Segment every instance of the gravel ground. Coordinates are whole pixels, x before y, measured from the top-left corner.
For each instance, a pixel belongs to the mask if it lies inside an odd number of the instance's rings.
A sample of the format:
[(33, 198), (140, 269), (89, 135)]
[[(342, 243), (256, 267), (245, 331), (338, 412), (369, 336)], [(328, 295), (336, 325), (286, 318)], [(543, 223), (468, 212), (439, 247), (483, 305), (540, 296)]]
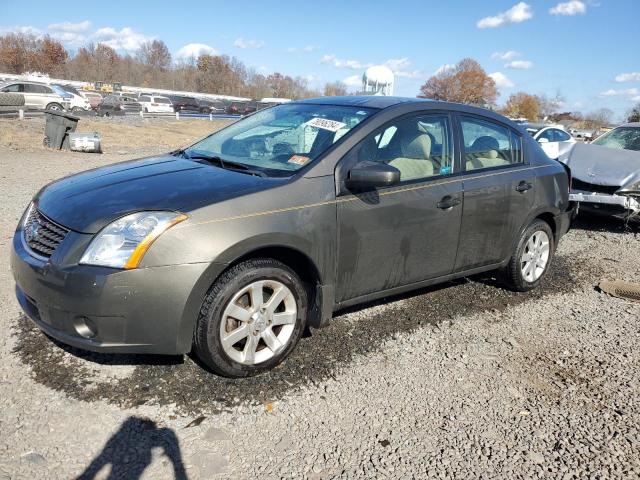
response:
[(32, 194), (45, 183), (69, 173), (127, 159), (132, 155), (97, 155), (50, 152), (21, 153), (0, 147), (0, 188), (2, 192), (0, 238), (0, 327), (4, 333), (0, 341), (0, 479), (123, 478), (316, 478), (640, 478), (640, 304), (606, 296), (595, 288), (602, 278), (638, 281), (640, 233), (617, 224), (584, 219), (561, 241), (553, 270), (541, 290), (519, 295), (501, 289), (490, 275), (471, 278), (339, 313), (329, 327), (303, 338), (293, 356), (273, 372), (246, 380), (226, 380), (207, 373), (191, 358), (91, 354), (57, 344), (30, 325), (15, 302), (8, 258), (13, 229)]

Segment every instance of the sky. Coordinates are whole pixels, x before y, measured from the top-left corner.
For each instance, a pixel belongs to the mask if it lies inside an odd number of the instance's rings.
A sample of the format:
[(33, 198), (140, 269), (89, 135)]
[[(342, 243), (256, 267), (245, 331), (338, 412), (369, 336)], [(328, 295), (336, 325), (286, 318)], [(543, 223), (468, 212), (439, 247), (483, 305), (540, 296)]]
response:
[(382, 1), (302, 1), (275, 0), (209, 1), (110, 1), (105, 4), (68, 0), (55, 6), (47, 1), (31, 0), (28, 7), (14, 0), (0, 0), (0, 34), (13, 31), (52, 35), (72, 51), (89, 41), (106, 43), (123, 53), (135, 51), (143, 41), (156, 38), (166, 43), (175, 59), (200, 53), (214, 53), (234, 56), (259, 73), (278, 72), (307, 79), (311, 87), (320, 88), (328, 81), (342, 80), (353, 92), (359, 88), (363, 71), (371, 64), (386, 64), (396, 75), (395, 95), (416, 96), (421, 85), (432, 75), (468, 56), (477, 60), (496, 82), (499, 93), (498, 104), (504, 103), (512, 92), (522, 91), (563, 97), (562, 110), (587, 112), (600, 108), (611, 108), (619, 121), (633, 104), (640, 102), (640, 51), (637, 38), (640, 0), (547, 0), (519, 2), (514, 0)]

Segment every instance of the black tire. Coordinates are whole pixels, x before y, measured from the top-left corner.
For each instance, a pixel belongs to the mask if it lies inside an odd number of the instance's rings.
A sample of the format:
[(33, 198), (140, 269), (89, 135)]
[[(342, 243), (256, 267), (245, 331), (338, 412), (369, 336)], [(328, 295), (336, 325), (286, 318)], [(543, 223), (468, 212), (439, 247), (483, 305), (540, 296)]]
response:
[[(518, 242), (517, 247), (508, 264), (501, 271), (503, 283), (509, 288), (515, 291), (524, 292), (537, 288), (548, 272), (552, 263), (555, 251), (554, 237), (551, 228), (548, 223), (540, 219), (535, 219), (523, 232)], [(532, 235), (539, 231), (544, 231), (547, 235), (549, 239), (549, 256), (544, 270), (538, 279), (531, 282), (526, 280), (523, 275), (521, 261), (527, 242)]]
[(0, 92), (0, 106), (24, 106), (25, 102), (24, 95), (19, 93)]
[(72, 107), (71, 111), (74, 112), (79, 112), (83, 111), (83, 109), (79, 107)]
[(148, 110), (145, 106), (144, 111), (144, 113), (148, 113)]
[(46, 106), (46, 110), (63, 111), (63, 109), (62, 105), (58, 104), (59, 103), (52, 102)]
[[(269, 258), (257, 258), (240, 263), (222, 274), (209, 290), (201, 308), (194, 335), (194, 352), (199, 359), (216, 374), (232, 378), (240, 378), (255, 375), (274, 368), (286, 358), (296, 346), (305, 328), (308, 312), (308, 296), (306, 286), (295, 272), (283, 263)], [(222, 346), (220, 336), (220, 324), (223, 312), (231, 298), (244, 287), (255, 281), (265, 279), (277, 280), (289, 288), (296, 300), (297, 314), (295, 326), (289, 342), (283, 350), (264, 362), (252, 365), (241, 364), (231, 359), (225, 352)]]

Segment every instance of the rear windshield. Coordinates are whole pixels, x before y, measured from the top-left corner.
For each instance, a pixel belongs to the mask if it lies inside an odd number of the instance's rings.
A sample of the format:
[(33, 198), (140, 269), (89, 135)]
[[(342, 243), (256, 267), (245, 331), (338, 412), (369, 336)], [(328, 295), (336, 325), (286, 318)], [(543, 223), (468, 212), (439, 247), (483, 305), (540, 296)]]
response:
[(285, 104), (261, 111), (245, 118), (195, 144), (186, 151), (187, 156), (205, 155), (239, 163), (274, 174), (289, 175), (310, 163), (343, 137), (354, 127), (372, 115), (377, 110), (366, 108), (346, 106), (304, 104)]
[(171, 103), (169, 99), (167, 98), (158, 97), (154, 97), (154, 101), (157, 103), (164, 104), (169, 104)]

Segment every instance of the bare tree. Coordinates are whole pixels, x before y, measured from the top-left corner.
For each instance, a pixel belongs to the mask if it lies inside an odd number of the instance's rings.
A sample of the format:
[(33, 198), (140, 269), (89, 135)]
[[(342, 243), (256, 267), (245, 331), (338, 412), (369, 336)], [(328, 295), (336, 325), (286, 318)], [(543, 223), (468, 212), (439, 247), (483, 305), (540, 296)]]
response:
[(602, 108), (585, 114), (583, 120), (586, 128), (600, 128), (606, 126), (610, 123), (614, 113), (613, 111), (607, 108)]
[(633, 107), (631, 108), (627, 114), (627, 122), (640, 122), (640, 103), (638, 103)]
[(325, 84), (324, 89), (324, 96), (342, 96), (347, 95), (347, 85), (340, 81), (336, 81), (334, 82), (330, 82)]
[(486, 74), (478, 62), (470, 58), (466, 58), (458, 62), (454, 68), (439, 73), (431, 77), (427, 81), (420, 89), (420, 97), (485, 106), (495, 103), (497, 92), (494, 80)]

